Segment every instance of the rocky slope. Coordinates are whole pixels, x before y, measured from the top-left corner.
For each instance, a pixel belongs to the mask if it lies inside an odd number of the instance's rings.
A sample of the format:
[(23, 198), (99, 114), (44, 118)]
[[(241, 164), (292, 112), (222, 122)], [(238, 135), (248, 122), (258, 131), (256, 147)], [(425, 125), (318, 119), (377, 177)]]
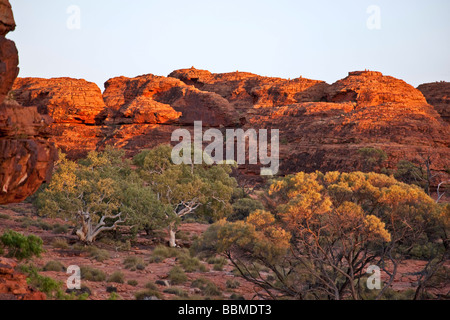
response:
[[(350, 72), (347, 77), (331, 85), (321, 81), (300, 78), (292, 80), (259, 76), (251, 73), (237, 72), (222, 74), (213, 74), (208, 71), (191, 68), (174, 71), (167, 77), (145, 75), (134, 78), (119, 77), (107, 80), (102, 98), (99, 89), (93, 84), (85, 81), (64, 78), (56, 79), (17, 79), (11, 94), (23, 105), (37, 105), (40, 111), (52, 116), (55, 121), (51, 126), (52, 141), (74, 158), (80, 157), (88, 151), (110, 144), (126, 149), (131, 156), (142, 149), (169, 142), (173, 130), (182, 127), (192, 130), (194, 121), (203, 121), (204, 128), (229, 128), (260, 129), (271, 128), (280, 130), (280, 158), (282, 174), (298, 171), (327, 170), (351, 171), (361, 169), (362, 161), (357, 151), (361, 148), (370, 146), (383, 149), (389, 154), (388, 165), (394, 169), (397, 162), (403, 159), (420, 162), (429, 155), (432, 161), (432, 169), (445, 178), (445, 170), (450, 167), (450, 130), (448, 125), (427, 101), (421, 92), (401, 80), (372, 71)], [(248, 177), (259, 174), (259, 166), (244, 165), (239, 169)]]
[(41, 116), (38, 112), (36, 107), (24, 107), (18, 104), (8, 92), (9, 92), (19, 72), (18, 63), (18, 53), (14, 43), (4, 37), (8, 32), (14, 30), (15, 25), (10, 4), (7, 0), (0, 0), (0, 204), (23, 201), (27, 197), (36, 191), (43, 181), (50, 177), (53, 166), (55, 151), (54, 146), (48, 142), (48, 133), (46, 129), (52, 118)]
[(441, 82), (429, 83), (420, 85), (417, 89), (421, 91), (424, 96), (429, 104), (434, 106), (444, 120), (448, 123), (450, 123), (450, 83), (442, 81)]
[(16, 271), (17, 264), (14, 260), (0, 257), (0, 300), (46, 300), (46, 295), (31, 288), (27, 283), (26, 276)]

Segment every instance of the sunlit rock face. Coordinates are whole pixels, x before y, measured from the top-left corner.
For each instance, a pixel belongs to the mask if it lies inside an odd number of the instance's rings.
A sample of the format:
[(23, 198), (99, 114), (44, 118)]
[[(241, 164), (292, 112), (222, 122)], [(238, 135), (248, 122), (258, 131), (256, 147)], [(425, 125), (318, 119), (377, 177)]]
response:
[(6, 0), (0, 0), (0, 204), (22, 201), (37, 190), (42, 183), (50, 178), (56, 151), (52, 143), (48, 141), (49, 133), (48, 128), (51, 118), (39, 114), (36, 107), (25, 107), (19, 104), (10, 91), (19, 72), (18, 63), (18, 54), (15, 43), (5, 38), (6, 33), (14, 30), (15, 25), (10, 3)]
[[(162, 143), (170, 143), (172, 131), (181, 127), (193, 131), (194, 121), (202, 121), (204, 128), (280, 129), (280, 155), (281, 175), (299, 171), (330, 170), (350, 171), (362, 169), (362, 160), (357, 151), (364, 147), (374, 147), (382, 149), (389, 155), (387, 166), (393, 169), (399, 160), (421, 161), (430, 155), (432, 169), (443, 178), (447, 175), (446, 169), (450, 167), (450, 134), (448, 125), (420, 91), (401, 80), (372, 71), (350, 72), (347, 77), (330, 85), (322, 81), (303, 78), (285, 79), (261, 76), (245, 72), (214, 74), (208, 71), (191, 68), (173, 71), (167, 78), (148, 74), (133, 78), (117, 77), (107, 81), (102, 95), (96, 85), (85, 81), (65, 78), (55, 79), (18, 79), (12, 91), (22, 105), (37, 105), (39, 110), (55, 118), (51, 128), (51, 140), (74, 159), (83, 156), (90, 150), (101, 149), (109, 144), (126, 150), (129, 156)], [(257, 179), (261, 168), (256, 165), (241, 165), (238, 170), (247, 179)]]

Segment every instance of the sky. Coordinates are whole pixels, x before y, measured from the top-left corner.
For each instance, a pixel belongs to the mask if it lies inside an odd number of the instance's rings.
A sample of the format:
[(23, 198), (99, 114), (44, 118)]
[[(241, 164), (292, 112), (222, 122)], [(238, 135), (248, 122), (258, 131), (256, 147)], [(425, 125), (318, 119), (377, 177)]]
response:
[(332, 83), (347, 76), (349, 71), (371, 69), (402, 79), (414, 86), (427, 82), (450, 81), (450, 0), (397, 0), (393, 1), (375, 0), (308, 0), (223, 0), (94, 0), (10, 0), (18, 28), (6, 37), (15, 41), (19, 51), (20, 77), (66, 77), (81, 78), (97, 83), (102, 90), (104, 82), (113, 77), (122, 76), (132, 77), (149, 73), (166, 76), (174, 70), (193, 66), (198, 69), (206, 69), (214, 73), (244, 71), (266, 76), (289, 78), (305, 77)]

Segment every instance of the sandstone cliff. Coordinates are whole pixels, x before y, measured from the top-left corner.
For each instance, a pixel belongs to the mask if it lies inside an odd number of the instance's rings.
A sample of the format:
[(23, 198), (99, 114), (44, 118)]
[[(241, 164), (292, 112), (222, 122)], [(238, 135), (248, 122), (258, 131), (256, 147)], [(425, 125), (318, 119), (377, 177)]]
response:
[(9, 92), (18, 74), (18, 53), (14, 43), (4, 37), (9, 31), (13, 31), (15, 27), (11, 6), (7, 0), (0, 0), (0, 204), (22, 201), (37, 190), (41, 183), (50, 177), (53, 166), (53, 162), (55, 155), (55, 148), (47, 141), (48, 135), (47, 126), (51, 120), (49, 117), (44, 117), (39, 114), (36, 107), (26, 108), (17, 103)]
[[(429, 104), (421, 92), (401, 80), (372, 71), (350, 72), (348, 77), (330, 85), (322, 81), (299, 78), (293, 80), (258, 76), (250, 73), (236, 72), (221, 74), (213, 74), (208, 71), (191, 68), (174, 71), (167, 77), (145, 75), (134, 78), (119, 77), (107, 80), (102, 99), (99, 89), (84, 80), (64, 79), (17, 79), (12, 94), (24, 105), (38, 105), (41, 111), (53, 117), (55, 121), (51, 126), (52, 141), (74, 158), (84, 155), (87, 151), (102, 148), (107, 144), (122, 148), (132, 155), (143, 149), (170, 142), (171, 133), (177, 128), (182, 127), (192, 130), (194, 121), (202, 120), (205, 129), (212, 127), (224, 128), (235, 127), (260, 129), (271, 128), (280, 130), (280, 158), (282, 174), (298, 171), (329, 170), (351, 171), (363, 168), (357, 150), (369, 146), (383, 149), (389, 154), (388, 165), (394, 169), (397, 162), (404, 159), (419, 162), (430, 155), (432, 162), (432, 169), (444, 178), (450, 165), (450, 134), (449, 127), (434, 107)], [(258, 166), (240, 166), (240, 171), (248, 177), (259, 173)]]

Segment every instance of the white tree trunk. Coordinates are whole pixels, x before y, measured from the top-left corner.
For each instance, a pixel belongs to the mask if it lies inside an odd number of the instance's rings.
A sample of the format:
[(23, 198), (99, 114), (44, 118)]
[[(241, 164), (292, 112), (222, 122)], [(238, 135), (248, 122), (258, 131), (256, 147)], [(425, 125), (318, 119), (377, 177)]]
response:
[(169, 238), (169, 246), (173, 248), (176, 247), (176, 232), (173, 227), (173, 226), (170, 225), (168, 228)]

